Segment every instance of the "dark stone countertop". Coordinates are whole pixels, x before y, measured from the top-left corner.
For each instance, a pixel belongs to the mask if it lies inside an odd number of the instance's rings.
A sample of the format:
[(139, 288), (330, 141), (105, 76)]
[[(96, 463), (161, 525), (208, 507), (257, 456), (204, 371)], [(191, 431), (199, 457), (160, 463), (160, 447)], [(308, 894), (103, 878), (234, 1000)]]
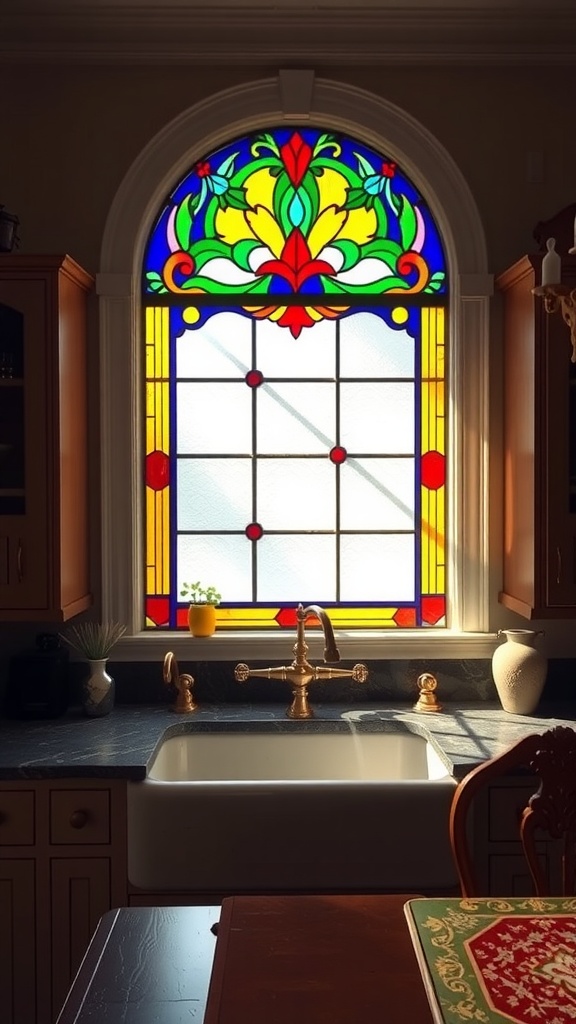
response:
[(56, 778), (119, 778), (139, 780), (145, 777), (147, 767), (162, 736), (190, 731), (244, 731), (250, 727), (260, 731), (346, 731), (352, 728), (364, 731), (387, 731), (405, 728), (431, 739), (452, 774), (459, 779), (477, 764), (496, 754), (529, 733), (542, 732), (556, 725), (576, 725), (576, 703), (549, 703), (532, 716), (509, 715), (495, 702), (446, 705), (442, 712), (430, 714), (415, 713), (411, 704), (317, 705), (313, 720), (293, 721), (286, 718), (286, 704), (205, 705), (191, 715), (180, 716), (164, 705), (117, 705), (108, 717), (91, 719), (74, 710), (62, 718), (49, 721), (0, 721), (0, 780)]

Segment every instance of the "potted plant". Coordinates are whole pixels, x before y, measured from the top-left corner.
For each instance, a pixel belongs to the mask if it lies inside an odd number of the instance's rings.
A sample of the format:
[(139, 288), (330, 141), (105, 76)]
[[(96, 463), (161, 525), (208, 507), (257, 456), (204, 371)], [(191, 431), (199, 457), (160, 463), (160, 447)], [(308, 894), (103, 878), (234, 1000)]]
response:
[(82, 682), (82, 706), (86, 715), (93, 717), (107, 715), (114, 706), (115, 687), (114, 680), (106, 671), (106, 666), (111, 650), (126, 631), (126, 627), (120, 623), (112, 622), (101, 623), (93, 622), (83, 622), (71, 628), (68, 632), (59, 634), (62, 639), (80, 654), (86, 658), (90, 667), (89, 677)]
[(182, 583), (181, 596), (189, 600), (188, 619), (189, 628), (192, 635), (198, 637), (206, 637), (212, 635), (216, 628), (216, 606), (220, 604), (221, 594), (212, 586), (204, 586), (198, 581), (194, 583)]

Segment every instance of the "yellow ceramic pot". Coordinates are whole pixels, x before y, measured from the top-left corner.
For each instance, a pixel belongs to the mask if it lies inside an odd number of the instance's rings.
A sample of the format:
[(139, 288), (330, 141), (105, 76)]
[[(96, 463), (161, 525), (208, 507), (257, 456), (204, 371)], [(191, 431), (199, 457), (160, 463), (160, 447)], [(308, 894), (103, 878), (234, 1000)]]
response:
[(190, 604), (188, 611), (188, 622), (190, 631), (193, 636), (200, 637), (206, 637), (211, 635), (215, 632), (216, 626), (216, 610), (214, 605), (206, 604)]

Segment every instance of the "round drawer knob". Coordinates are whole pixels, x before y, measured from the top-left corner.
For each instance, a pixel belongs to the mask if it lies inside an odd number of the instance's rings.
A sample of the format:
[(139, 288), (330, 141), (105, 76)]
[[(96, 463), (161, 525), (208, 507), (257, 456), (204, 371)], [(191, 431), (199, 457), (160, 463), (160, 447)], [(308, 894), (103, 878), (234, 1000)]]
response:
[(84, 810), (78, 809), (73, 812), (70, 817), (70, 824), (72, 828), (78, 829), (82, 829), (87, 824), (88, 820), (88, 813)]

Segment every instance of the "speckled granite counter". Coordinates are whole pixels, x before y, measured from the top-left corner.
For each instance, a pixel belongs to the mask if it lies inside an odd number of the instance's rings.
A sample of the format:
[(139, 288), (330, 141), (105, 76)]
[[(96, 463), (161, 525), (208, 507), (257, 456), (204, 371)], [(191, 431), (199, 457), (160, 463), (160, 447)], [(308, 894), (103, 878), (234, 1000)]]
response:
[(384, 731), (405, 728), (431, 738), (452, 774), (459, 779), (475, 765), (499, 752), (528, 733), (540, 732), (559, 724), (576, 725), (576, 704), (552, 703), (539, 709), (537, 715), (526, 717), (507, 714), (496, 704), (482, 702), (471, 704), (447, 705), (441, 713), (428, 715), (413, 712), (409, 704), (322, 705), (317, 707), (315, 719), (299, 722), (286, 719), (286, 704), (219, 705), (203, 706), (191, 716), (179, 716), (165, 706), (117, 706), (109, 717), (91, 720), (72, 710), (66, 717), (52, 721), (0, 722), (0, 779), (45, 778), (122, 778), (136, 780), (145, 778), (146, 768), (164, 732), (245, 730), (249, 727), (261, 730), (294, 731), (357, 730)]

